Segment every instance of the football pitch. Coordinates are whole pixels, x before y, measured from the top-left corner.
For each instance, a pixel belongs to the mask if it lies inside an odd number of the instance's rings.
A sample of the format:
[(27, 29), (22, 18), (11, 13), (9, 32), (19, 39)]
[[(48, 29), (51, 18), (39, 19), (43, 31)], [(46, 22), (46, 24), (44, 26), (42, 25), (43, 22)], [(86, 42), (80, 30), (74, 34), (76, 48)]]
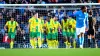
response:
[(0, 49), (0, 56), (100, 56), (100, 49), (98, 48), (86, 48), (82, 49), (78, 48), (74, 49), (68, 49), (62, 48), (60, 49)]

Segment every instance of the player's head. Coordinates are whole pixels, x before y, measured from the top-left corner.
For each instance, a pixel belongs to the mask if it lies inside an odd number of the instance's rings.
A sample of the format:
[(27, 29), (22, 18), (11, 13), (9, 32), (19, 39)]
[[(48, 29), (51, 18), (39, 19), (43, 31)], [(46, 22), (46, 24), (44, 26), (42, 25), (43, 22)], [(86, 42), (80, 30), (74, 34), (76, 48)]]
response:
[(65, 15), (63, 18), (66, 22), (67, 18)]
[(14, 17), (9, 18), (12, 20), (10, 21), (14, 21)]
[(39, 19), (43, 19), (43, 17), (40, 13), (39, 18)]
[(47, 18), (48, 23), (49, 22), (50, 22), (51, 17), (49, 15)]
[(91, 15), (93, 15), (93, 13), (91, 9), (88, 14)]
[(54, 20), (57, 21), (59, 19), (55, 16), (54, 15)]
[(85, 12), (87, 11), (87, 7), (86, 6), (82, 6), (81, 9), (84, 13)]
[(38, 16), (38, 13), (34, 13), (34, 16), (37, 20)]

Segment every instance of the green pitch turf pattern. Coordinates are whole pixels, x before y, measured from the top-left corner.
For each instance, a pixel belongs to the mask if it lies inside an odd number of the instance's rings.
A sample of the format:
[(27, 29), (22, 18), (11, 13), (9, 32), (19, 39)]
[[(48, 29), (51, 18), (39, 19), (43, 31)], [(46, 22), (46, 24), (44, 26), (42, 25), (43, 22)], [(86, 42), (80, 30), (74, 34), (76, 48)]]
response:
[(100, 56), (100, 49), (99, 48), (95, 49), (97, 48), (87, 48), (81, 49), (77, 48), (79, 49), (0, 49), (0, 56)]

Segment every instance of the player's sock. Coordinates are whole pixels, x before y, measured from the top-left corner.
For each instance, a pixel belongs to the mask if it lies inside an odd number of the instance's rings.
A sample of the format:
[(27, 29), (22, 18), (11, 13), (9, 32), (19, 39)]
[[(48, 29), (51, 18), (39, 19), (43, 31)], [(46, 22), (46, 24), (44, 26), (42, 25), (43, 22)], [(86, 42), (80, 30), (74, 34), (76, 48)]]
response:
[(76, 41), (73, 41), (73, 47), (76, 48)]
[(33, 49), (34, 44), (33, 46), (33, 41), (34, 40), (30, 39), (30, 43)]
[(51, 47), (54, 48), (55, 43), (53, 39), (51, 42)]
[(33, 45), (35, 49), (37, 45), (37, 41), (35, 40), (34, 39), (33, 44)]
[(97, 49), (97, 45), (94, 37), (93, 39), (92, 37), (93, 43)]
[(92, 38), (93, 42), (94, 45), (95, 43), (95, 38)]
[(83, 48), (84, 42), (84, 37), (81, 37), (82, 44), (82, 48)]
[(68, 42), (67, 40), (65, 43), (66, 44), (66, 48), (67, 48)]
[(68, 41), (68, 47), (69, 49), (71, 45)]
[(88, 47), (90, 47), (91, 43), (90, 44), (90, 39), (88, 39)]
[(11, 41), (10, 46), (11, 50), (13, 47), (13, 41)]
[(54, 40), (50, 41), (53, 43), (51, 44), (54, 49), (55, 45), (55, 41)]
[(48, 48), (51, 48), (51, 44), (52, 44), (51, 40), (46, 41), (48, 42)]
[(56, 48), (58, 48), (58, 40), (56, 40)]
[(69, 49), (71, 45), (70, 42), (70, 37), (68, 37), (68, 45), (67, 43), (68, 47)]
[(38, 43), (39, 49), (41, 47), (42, 43), (41, 39), (39, 37), (38, 39)]
[(79, 37), (80, 49), (82, 44), (81, 37)]
[(41, 48), (43, 43), (44, 43), (44, 39), (42, 39), (41, 42)]
[(54, 48), (58, 47), (57, 46), (57, 42), (58, 41), (54, 40)]

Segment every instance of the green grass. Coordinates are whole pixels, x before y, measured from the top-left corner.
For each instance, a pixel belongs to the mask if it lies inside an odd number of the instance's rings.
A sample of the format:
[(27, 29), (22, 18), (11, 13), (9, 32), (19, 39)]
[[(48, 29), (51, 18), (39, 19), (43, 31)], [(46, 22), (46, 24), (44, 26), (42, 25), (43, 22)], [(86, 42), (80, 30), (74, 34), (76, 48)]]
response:
[(100, 56), (100, 49), (99, 48), (95, 49), (97, 48), (87, 48), (83, 49), (0, 49), (0, 56)]

